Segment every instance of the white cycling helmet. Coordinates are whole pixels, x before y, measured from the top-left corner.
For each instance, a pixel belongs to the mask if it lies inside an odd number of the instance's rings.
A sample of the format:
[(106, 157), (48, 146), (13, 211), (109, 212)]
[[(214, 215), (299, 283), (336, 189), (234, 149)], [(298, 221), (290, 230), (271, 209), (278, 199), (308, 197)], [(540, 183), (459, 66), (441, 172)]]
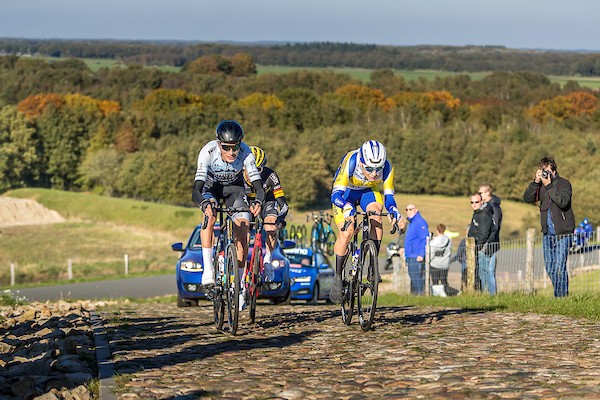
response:
[(380, 142), (371, 140), (366, 142), (361, 146), (360, 153), (360, 160), (363, 165), (367, 167), (380, 169), (384, 166), (386, 159), (386, 150), (384, 146)]

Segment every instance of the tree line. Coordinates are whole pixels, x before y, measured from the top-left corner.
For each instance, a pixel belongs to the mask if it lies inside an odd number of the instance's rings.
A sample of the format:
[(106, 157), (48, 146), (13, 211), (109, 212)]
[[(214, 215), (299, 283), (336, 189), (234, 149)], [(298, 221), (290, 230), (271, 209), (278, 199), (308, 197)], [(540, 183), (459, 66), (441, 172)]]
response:
[(101, 40), (16, 39), (4, 38), (0, 40), (0, 54), (39, 55), (61, 58), (103, 58), (116, 59), (128, 64), (182, 66), (199, 57), (210, 55), (232, 56), (238, 53), (248, 53), (258, 64), (267, 65), (326, 67), (354, 67), (372, 69), (386, 68), (408, 70), (427, 69), (457, 72), (500, 71), (532, 71), (552, 75), (567, 75), (600, 76), (600, 53), (579, 51), (533, 50), (510, 49), (503, 46), (391, 46), (327, 42), (301, 43), (250, 43), (246, 44), (222, 43), (210, 43), (187, 41), (135, 41)]
[(562, 87), (541, 74), (532, 72), (497, 72), (475, 82), (466, 75), (438, 79), (407, 81), (389, 69), (374, 70), (369, 83), (360, 82), (343, 73), (298, 71), (285, 74), (256, 75), (254, 59), (246, 52), (230, 56), (210, 55), (191, 60), (177, 73), (136, 66), (91, 71), (83, 62), (75, 59), (53, 62), (19, 56), (0, 56), (0, 192), (19, 187), (34, 186), (80, 191), (87, 190), (110, 195), (192, 206), (191, 193), (198, 152), (205, 143), (215, 138), (214, 128), (221, 119), (236, 119), (245, 127), (247, 144), (264, 147), (270, 164), (280, 174), (286, 195), (294, 207), (303, 208), (327, 205), (334, 172), (343, 154), (370, 139), (382, 140), (396, 169), (395, 186), (398, 192), (466, 196), (488, 181), (502, 198), (519, 200), (541, 157), (550, 155), (556, 158), (560, 173), (573, 182), (576, 217), (585, 215), (597, 222), (600, 211), (598, 202), (600, 171), (595, 165), (599, 146), (600, 112), (597, 92), (580, 88), (574, 81)]

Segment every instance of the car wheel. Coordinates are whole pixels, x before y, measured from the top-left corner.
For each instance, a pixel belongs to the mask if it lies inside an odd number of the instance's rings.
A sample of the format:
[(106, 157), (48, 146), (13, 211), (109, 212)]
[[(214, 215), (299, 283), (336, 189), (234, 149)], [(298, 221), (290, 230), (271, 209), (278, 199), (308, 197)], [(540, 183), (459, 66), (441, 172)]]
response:
[(307, 300), (307, 303), (313, 305), (319, 304), (318, 303), (318, 302), (320, 294), (319, 284), (320, 283), (316, 282), (313, 291), (313, 295), (311, 299)]
[(181, 293), (178, 292), (177, 303), (177, 307), (189, 307), (191, 306), (190, 302), (189, 302), (185, 300), (181, 297)]

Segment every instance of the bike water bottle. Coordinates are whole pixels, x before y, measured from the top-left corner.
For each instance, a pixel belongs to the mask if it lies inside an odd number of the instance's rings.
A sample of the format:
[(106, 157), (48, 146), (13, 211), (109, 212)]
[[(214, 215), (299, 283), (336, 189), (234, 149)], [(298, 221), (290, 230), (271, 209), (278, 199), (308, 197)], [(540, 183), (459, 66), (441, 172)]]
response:
[(224, 256), (224, 253), (223, 251), (219, 253), (218, 258), (218, 265), (219, 273), (222, 277), (225, 273)]

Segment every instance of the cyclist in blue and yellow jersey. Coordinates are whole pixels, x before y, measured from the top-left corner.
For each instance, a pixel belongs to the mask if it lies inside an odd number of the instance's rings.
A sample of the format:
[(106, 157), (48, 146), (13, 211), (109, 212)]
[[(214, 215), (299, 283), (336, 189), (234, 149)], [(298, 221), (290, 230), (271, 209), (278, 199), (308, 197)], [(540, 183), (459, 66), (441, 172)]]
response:
[[(355, 227), (351, 224), (346, 231), (340, 231), (346, 220), (355, 219), (356, 206), (360, 205), (363, 211), (371, 211), (382, 212), (384, 204), (388, 212), (388, 217), (393, 226), (397, 221), (401, 230), (406, 225), (399, 212), (394, 197), (394, 189), (393, 185), (394, 169), (387, 159), (385, 147), (379, 142), (371, 140), (364, 143), (359, 149), (351, 151), (344, 156), (335, 174), (331, 199), (333, 206), (334, 220), (339, 229), (339, 234), (334, 246), (336, 261), (336, 272), (330, 295), (331, 301), (339, 304), (342, 299), (342, 287), (341, 274), (348, 244), (353, 236)], [(382, 236), (382, 223), (381, 216), (370, 216), (372, 229), (369, 236), (375, 241), (378, 252)], [(383, 195), (378, 189), (383, 185)]]
[[(263, 204), (261, 214), (265, 223), (264, 228), (266, 235), (266, 251), (263, 258), (263, 262), (265, 267), (265, 277), (267, 281), (273, 281), (273, 269), (271, 263), (271, 257), (277, 241), (277, 231), (285, 227), (286, 224), (285, 219), (289, 209), (279, 177), (274, 170), (266, 166), (267, 162), (267, 158), (263, 149), (255, 146), (249, 146), (256, 160), (256, 167), (258, 168), (265, 193), (265, 201)], [(250, 181), (248, 175), (245, 170), (244, 175), (246, 182), (246, 188), (249, 199), (252, 200), (256, 197), (256, 192)]]

